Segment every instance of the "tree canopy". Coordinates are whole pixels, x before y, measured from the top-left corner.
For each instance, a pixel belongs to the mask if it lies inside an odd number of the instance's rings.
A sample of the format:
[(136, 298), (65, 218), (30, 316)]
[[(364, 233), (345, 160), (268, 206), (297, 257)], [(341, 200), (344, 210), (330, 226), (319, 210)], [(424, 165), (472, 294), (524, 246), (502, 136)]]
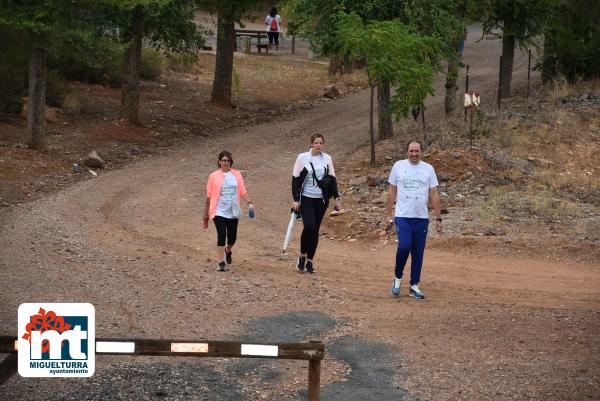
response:
[(376, 85), (380, 82), (385, 81), (391, 85), (395, 92), (389, 105), (390, 111), (397, 119), (408, 115), (412, 107), (416, 105), (422, 105), (429, 94), (433, 94), (433, 75), (440, 70), (440, 61), (442, 53), (442, 44), (439, 39), (418, 34), (412, 29), (399, 21), (375, 21), (364, 24), (361, 18), (355, 13), (339, 13), (336, 34), (336, 39), (339, 46), (339, 51), (364, 60), (371, 91), (371, 163), (374, 163), (374, 136), (372, 124), (373, 93)]
[(600, 76), (600, 2), (593, 0), (560, 1), (554, 9), (549, 23), (545, 32), (546, 36), (543, 65), (545, 66), (544, 75), (546, 79), (555, 79), (558, 73), (563, 75), (571, 82), (575, 81), (580, 78), (596, 78)]

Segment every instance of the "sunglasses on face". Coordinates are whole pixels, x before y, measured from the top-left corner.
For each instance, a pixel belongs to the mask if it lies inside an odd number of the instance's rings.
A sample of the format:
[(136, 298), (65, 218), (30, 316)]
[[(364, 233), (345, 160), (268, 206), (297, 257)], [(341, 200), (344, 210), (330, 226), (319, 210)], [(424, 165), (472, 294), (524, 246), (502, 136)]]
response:
[(219, 161), (224, 162), (230, 163), (232, 161), (228, 159), (222, 159)]

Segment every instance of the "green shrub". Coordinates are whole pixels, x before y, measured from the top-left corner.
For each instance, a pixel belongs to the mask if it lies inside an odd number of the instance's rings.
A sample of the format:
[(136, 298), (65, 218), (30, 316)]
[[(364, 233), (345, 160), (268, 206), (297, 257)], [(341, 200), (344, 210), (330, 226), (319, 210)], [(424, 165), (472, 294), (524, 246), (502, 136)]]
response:
[(62, 104), (65, 98), (71, 91), (70, 87), (66, 83), (63, 77), (57, 72), (53, 70), (47, 70), (46, 77), (46, 103), (53, 107), (60, 107)]
[(600, 23), (600, 3), (596, 0), (573, 0), (569, 1), (558, 2), (554, 15), (547, 29), (545, 43), (547, 50), (542, 61), (542, 68), (545, 78), (558, 78), (558, 73), (562, 74), (571, 82), (575, 82), (581, 77), (588, 79), (600, 77)]
[(163, 59), (161, 54), (157, 51), (151, 48), (143, 48), (142, 53), (140, 73), (141, 79), (154, 81), (159, 79), (163, 71)]
[(112, 86), (119, 86), (122, 81), (122, 72), (123, 46), (117, 42), (107, 39), (97, 39), (95, 40), (84, 40), (65, 44), (58, 49), (48, 61), (48, 65), (52, 68), (60, 72), (67, 79), (83, 81), (101, 84), (108, 84)]
[(0, 29), (0, 36), (3, 40), (0, 41), (0, 112), (19, 113), (22, 107), (22, 97), (27, 96), (28, 47), (23, 34), (5, 29)]
[(166, 56), (166, 64), (169, 69), (179, 73), (196, 73), (198, 68), (197, 63), (196, 65), (197, 58), (196, 54), (188, 55), (177, 53), (168, 53)]
[[(55, 56), (49, 61), (49, 65), (69, 79), (119, 87), (122, 83), (123, 75), (123, 67), (124, 45), (109, 39), (105, 38), (92, 41), (82, 41), (78, 43), (71, 43), (60, 48)], [(161, 54), (150, 48), (143, 48), (140, 72), (141, 79), (154, 80), (159, 78), (163, 70), (163, 62)]]
[(76, 117), (80, 114), (81, 110), (81, 102), (79, 97), (76, 93), (72, 92), (67, 94), (64, 99), (62, 103), (61, 108), (63, 112), (71, 117)]

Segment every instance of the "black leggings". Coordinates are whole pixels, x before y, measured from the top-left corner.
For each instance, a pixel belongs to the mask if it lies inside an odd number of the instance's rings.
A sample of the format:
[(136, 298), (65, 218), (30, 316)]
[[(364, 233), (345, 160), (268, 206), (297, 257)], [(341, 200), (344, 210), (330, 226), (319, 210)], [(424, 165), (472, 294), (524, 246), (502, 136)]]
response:
[(267, 32), (270, 45), (271, 44), (275, 43), (277, 46), (279, 43), (279, 32), (273, 32), (269, 31), (270, 32)]
[(328, 206), (328, 201), (324, 202), (322, 198), (311, 198), (303, 196), (302, 195), (300, 208), (304, 226), (301, 236), (301, 254), (307, 254), (307, 259), (312, 260), (316, 252), (318, 242), (320, 225)]
[(213, 220), (217, 231), (217, 246), (225, 246), (226, 242), (230, 246), (235, 244), (237, 235), (238, 219), (231, 219), (220, 216), (215, 216)]

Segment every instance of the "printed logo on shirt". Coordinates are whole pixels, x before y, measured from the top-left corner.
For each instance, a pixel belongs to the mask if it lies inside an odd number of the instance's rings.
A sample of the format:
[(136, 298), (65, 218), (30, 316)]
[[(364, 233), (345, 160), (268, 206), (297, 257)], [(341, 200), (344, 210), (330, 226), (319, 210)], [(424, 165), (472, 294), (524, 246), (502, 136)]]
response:
[(420, 188), (422, 187), (420, 180), (410, 177), (406, 177), (402, 179), (402, 184), (403, 188), (410, 192), (415, 192)]

